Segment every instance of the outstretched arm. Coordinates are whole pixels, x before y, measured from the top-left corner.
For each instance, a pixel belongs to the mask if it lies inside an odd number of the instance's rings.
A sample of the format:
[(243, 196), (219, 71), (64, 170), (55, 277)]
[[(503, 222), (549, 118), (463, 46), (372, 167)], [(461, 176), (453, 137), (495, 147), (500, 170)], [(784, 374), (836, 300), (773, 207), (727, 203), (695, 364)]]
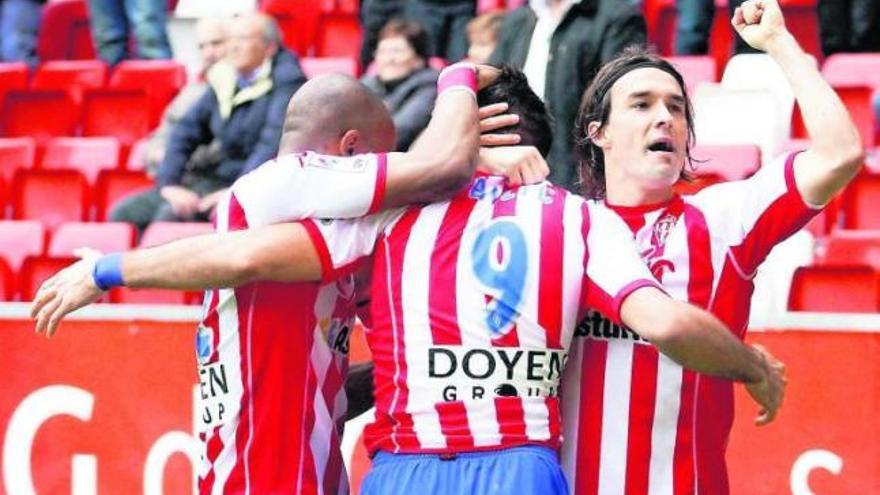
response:
[(816, 206), (824, 205), (857, 174), (863, 163), (864, 151), (859, 134), (846, 108), (786, 27), (781, 10), (776, 0), (748, 0), (736, 9), (731, 22), (738, 33), (751, 47), (767, 52), (780, 67), (788, 80), (799, 105), (811, 143), (810, 149), (795, 158), (794, 169), (795, 180), (798, 190), (807, 202)]
[(656, 346), (658, 350), (684, 367), (703, 373), (744, 382), (749, 392), (762, 408), (756, 420), (756, 424), (766, 424), (774, 419), (782, 401), (785, 383), (782, 365), (769, 357), (763, 349), (747, 346), (738, 339), (713, 315), (692, 305), (672, 299), (657, 288), (646, 287), (635, 291), (624, 300), (621, 307), (621, 318), (624, 323)]

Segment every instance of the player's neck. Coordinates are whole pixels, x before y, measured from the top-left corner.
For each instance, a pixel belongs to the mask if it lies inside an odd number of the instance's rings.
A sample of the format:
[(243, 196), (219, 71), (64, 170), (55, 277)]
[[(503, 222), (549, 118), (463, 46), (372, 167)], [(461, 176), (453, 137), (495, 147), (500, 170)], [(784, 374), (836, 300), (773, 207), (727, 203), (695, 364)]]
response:
[(674, 193), (672, 187), (667, 187), (655, 189), (646, 188), (638, 184), (631, 182), (625, 182), (614, 184), (609, 181), (606, 184), (606, 202), (610, 205), (616, 206), (633, 207), (648, 205), (654, 205), (667, 202), (673, 197)]

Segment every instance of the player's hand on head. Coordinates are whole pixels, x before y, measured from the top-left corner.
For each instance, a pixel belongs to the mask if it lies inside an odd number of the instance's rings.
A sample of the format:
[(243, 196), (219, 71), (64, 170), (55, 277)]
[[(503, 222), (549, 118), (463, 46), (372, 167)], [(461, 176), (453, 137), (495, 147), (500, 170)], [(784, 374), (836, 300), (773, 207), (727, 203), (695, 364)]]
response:
[(480, 148), (478, 169), (496, 175), (506, 176), (511, 184), (515, 185), (524, 184), (533, 184), (543, 182), (549, 174), (549, 166), (536, 148), (531, 146), (503, 146), (499, 147)]
[(734, 28), (742, 39), (753, 48), (764, 51), (768, 50), (773, 41), (788, 33), (782, 12), (777, 0), (747, 0), (735, 9), (731, 23)]
[(517, 125), (520, 119), (517, 114), (506, 113), (509, 107), (507, 103), (502, 102), (488, 105), (479, 108), (480, 128), (480, 146), (509, 146), (518, 144), (522, 138), (517, 134), (513, 133), (497, 133), (494, 131)]
[(98, 251), (86, 248), (75, 250), (74, 254), (81, 259), (48, 279), (41, 285), (35, 296), (31, 306), (30, 317), (35, 320), (35, 333), (43, 333), (48, 337), (54, 335), (62, 319), (69, 313), (98, 300), (104, 293), (95, 285), (92, 274), (97, 260), (102, 254)]
[(477, 83), (478, 89), (482, 89), (494, 83), (501, 73), (500, 69), (486, 64), (477, 64), (475, 65), (477, 72)]
[(759, 426), (768, 424), (774, 420), (783, 401), (785, 388), (787, 384), (787, 379), (785, 375), (785, 366), (768, 352), (762, 345), (752, 345), (753, 349), (762, 357), (764, 368), (764, 379), (758, 382), (752, 383), (746, 385), (747, 390), (751, 396), (761, 407), (755, 422)]

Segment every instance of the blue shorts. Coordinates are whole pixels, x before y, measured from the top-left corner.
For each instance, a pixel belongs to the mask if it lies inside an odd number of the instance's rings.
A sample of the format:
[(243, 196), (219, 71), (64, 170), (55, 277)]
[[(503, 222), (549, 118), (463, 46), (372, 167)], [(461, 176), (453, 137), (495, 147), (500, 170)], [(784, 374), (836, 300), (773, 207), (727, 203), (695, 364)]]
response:
[(423, 454), (392, 454), (381, 451), (374, 457), (371, 470), (367, 474), (361, 487), (361, 495), (432, 495), (470, 495), (474, 494), (511, 495), (568, 495), (569, 489), (556, 452), (548, 448), (537, 446), (526, 446), (494, 451), (466, 453), (451, 455)]

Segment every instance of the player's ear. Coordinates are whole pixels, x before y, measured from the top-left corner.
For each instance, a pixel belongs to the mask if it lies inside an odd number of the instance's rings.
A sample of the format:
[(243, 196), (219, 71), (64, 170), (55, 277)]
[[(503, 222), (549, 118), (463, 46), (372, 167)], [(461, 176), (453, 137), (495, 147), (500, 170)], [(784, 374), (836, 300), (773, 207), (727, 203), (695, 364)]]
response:
[(592, 142), (597, 146), (601, 148), (607, 143), (607, 139), (604, 128), (599, 121), (590, 121), (587, 126), (587, 135)]
[(345, 132), (339, 142), (339, 154), (342, 156), (351, 156), (356, 154), (356, 150), (361, 139), (359, 131), (352, 129)]

